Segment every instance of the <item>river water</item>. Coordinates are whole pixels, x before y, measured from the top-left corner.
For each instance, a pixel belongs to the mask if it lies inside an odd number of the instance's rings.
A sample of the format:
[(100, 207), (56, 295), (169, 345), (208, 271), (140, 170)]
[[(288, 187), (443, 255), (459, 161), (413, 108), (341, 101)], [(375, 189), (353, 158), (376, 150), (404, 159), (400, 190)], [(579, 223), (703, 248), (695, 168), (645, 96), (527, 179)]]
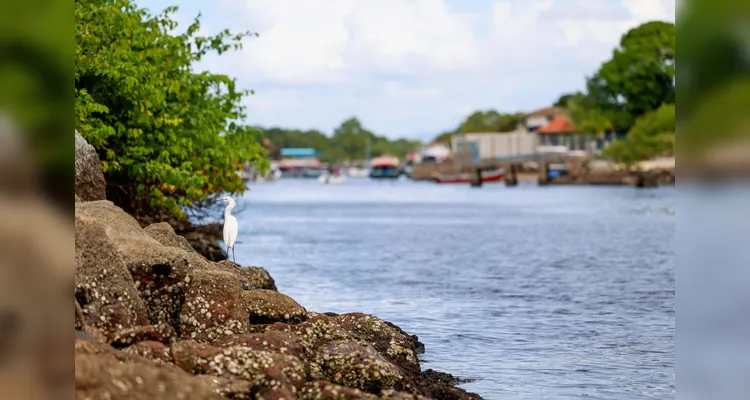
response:
[(313, 180), (283, 180), (255, 185), (236, 201), (240, 232), (236, 252), (238, 264), (266, 266), (280, 289), (311, 311), (340, 313), (362, 311), (393, 322), (420, 339), (426, 346), (422, 367), (441, 370), (469, 380), (461, 386), (488, 399), (588, 398), (615, 399), (670, 398), (674, 396), (675, 330), (675, 213), (676, 193), (674, 187), (640, 190), (630, 187), (540, 187), (522, 184), (512, 189), (496, 183), (481, 188), (407, 181), (381, 182), (353, 178), (339, 185), (322, 185)]

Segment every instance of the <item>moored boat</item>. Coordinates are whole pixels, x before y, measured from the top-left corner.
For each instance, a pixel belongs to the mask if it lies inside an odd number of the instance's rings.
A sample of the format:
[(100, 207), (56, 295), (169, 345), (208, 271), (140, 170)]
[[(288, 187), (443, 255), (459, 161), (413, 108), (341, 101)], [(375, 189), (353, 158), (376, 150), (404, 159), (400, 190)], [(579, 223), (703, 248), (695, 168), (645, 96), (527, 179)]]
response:
[(347, 170), (349, 177), (354, 178), (365, 178), (369, 176), (370, 172), (369, 168), (363, 167), (358, 167), (354, 166), (356, 167), (351, 167)]
[(382, 156), (371, 159), (371, 166), (369, 176), (376, 179), (395, 179), (399, 177), (402, 172), (400, 168), (400, 161), (397, 157), (387, 156)]
[[(435, 179), (436, 183), (443, 184), (451, 184), (464, 183), (468, 184), (472, 181), (472, 177), (471, 173), (461, 173), (461, 174), (438, 176)], [(482, 183), (498, 182), (503, 180), (505, 173), (503, 169), (495, 169), (497, 170), (487, 171), (482, 173)]]

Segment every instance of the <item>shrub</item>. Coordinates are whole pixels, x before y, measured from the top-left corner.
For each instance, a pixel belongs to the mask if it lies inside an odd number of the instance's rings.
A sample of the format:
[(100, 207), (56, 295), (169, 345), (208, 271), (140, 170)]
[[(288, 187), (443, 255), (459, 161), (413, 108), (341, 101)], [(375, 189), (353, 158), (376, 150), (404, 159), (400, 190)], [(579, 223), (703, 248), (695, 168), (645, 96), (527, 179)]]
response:
[(75, 0), (76, 31), (75, 74), (76, 128), (97, 150), (107, 182), (107, 198), (134, 214), (149, 215), (166, 212), (173, 215), (184, 216), (183, 208), (197, 207), (225, 192), (240, 192), (246, 189), (241, 179), (235, 174), (240, 162), (249, 161), (266, 168), (265, 154), (252, 129), (239, 123), (246, 115), (241, 99), (252, 92), (238, 89), (234, 79), (224, 75), (193, 71), (192, 67), (210, 52), (221, 54), (232, 49), (238, 49), (248, 33), (233, 34), (226, 30), (214, 36), (199, 36), (200, 16), (180, 35), (169, 34), (178, 25), (171, 17), (177, 7), (169, 8), (159, 15), (152, 15), (129, 0)]

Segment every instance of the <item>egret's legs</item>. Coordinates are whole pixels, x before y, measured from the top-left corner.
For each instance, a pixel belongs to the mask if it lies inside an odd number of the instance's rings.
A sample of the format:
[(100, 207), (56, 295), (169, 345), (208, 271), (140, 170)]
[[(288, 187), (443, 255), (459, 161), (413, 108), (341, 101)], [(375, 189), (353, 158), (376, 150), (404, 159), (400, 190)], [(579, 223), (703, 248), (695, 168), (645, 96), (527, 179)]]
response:
[(227, 246), (226, 255), (227, 253), (227, 259), (226, 259), (229, 263), (230, 259), (229, 256), (230, 252), (230, 248), (231, 247)]
[(236, 263), (236, 259), (234, 249), (234, 247), (232, 247), (232, 253), (233, 263), (237, 264)]

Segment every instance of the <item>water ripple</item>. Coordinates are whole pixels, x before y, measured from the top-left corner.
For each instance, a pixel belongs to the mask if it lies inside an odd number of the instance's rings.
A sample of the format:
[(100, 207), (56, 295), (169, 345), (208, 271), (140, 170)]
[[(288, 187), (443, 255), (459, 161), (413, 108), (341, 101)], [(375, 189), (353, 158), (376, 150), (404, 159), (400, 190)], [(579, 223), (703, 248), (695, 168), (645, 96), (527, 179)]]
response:
[(557, 187), (553, 188), (486, 186), (478, 190), (465, 186), (446, 186), (398, 181), (389, 183), (350, 180), (339, 186), (325, 186), (312, 182), (279, 182), (255, 186), (239, 201), (240, 241), (236, 251), (239, 263), (267, 266), (280, 289), (313, 311), (364, 311), (396, 323), (426, 344), (422, 367), (447, 371), (470, 380), (462, 386), (489, 399), (505, 398), (524, 399), (579, 397), (609, 399), (665, 398), (674, 396), (674, 297), (674, 188), (641, 191), (630, 188)]

